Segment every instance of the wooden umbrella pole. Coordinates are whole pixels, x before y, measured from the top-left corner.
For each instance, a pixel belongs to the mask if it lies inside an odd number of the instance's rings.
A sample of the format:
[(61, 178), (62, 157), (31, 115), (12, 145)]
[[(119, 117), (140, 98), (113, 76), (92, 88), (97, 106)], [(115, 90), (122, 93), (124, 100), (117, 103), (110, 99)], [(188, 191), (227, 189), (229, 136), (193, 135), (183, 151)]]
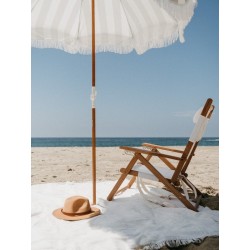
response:
[(94, 103), (95, 95), (95, 48), (95, 0), (92, 0), (92, 175), (93, 195), (93, 204), (96, 204), (96, 112)]

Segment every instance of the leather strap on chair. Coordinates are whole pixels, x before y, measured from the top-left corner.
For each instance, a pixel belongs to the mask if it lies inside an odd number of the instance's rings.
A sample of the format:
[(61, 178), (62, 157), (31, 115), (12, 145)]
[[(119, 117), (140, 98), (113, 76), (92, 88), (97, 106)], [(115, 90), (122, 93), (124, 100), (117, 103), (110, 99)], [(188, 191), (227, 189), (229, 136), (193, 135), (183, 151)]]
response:
[(187, 191), (187, 187), (184, 181), (183, 180), (184, 178), (185, 180), (190, 186), (193, 191), (195, 196), (194, 199), (198, 198), (197, 197), (197, 193), (196, 189), (192, 183), (185, 177), (187, 176), (181, 175), (179, 177), (181, 185), (182, 185), (183, 191), (187, 200), (189, 200), (189, 196)]

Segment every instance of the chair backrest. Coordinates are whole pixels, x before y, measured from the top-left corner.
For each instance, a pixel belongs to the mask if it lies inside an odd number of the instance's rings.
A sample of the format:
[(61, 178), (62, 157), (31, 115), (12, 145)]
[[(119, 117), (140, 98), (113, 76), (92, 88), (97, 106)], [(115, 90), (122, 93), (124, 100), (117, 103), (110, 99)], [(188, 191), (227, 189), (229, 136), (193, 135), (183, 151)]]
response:
[(205, 105), (198, 110), (197, 111), (194, 116), (193, 119), (193, 121), (195, 124), (194, 128), (190, 137), (189, 140), (190, 141), (194, 143), (200, 141), (205, 131), (209, 120), (211, 116), (214, 109), (214, 105), (212, 105), (212, 99), (208, 99)]
[(213, 101), (210, 97), (206, 102), (204, 106), (199, 109), (195, 114), (193, 118), (193, 123), (194, 121), (195, 125), (188, 142), (185, 148), (184, 152), (182, 156), (185, 160), (180, 161), (177, 166), (174, 174), (172, 178), (172, 181), (176, 181), (179, 175), (181, 174), (185, 174), (187, 168), (191, 160), (198, 145), (198, 144), (202, 137), (206, 129), (209, 119), (210, 119), (214, 109), (214, 105), (212, 105)]

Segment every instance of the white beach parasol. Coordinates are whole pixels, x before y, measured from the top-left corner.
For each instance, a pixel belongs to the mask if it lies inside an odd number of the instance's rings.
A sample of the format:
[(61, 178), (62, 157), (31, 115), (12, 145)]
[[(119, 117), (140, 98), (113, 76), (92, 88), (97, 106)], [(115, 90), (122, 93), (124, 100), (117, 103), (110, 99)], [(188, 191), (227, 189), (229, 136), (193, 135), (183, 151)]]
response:
[(184, 42), (184, 29), (191, 19), (193, 15), (197, 0), (32, 0), (31, 5), (31, 28), (32, 46), (39, 48), (54, 48), (63, 50), (70, 53), (92, 54), (92, 92), (91, 96), (92, 104), (92, 168), (93, 190), (93, 204), (96, 204), (96, 129), (95, 118), (96, 114), (95, 103), (96, 90), (95, 85), (95, 52), (104, 52), (127, 53), (135, 50), (139, 55), (152, 48), (159, 48), (167, 46), (175, 42), (179, 37), (180, 42)]

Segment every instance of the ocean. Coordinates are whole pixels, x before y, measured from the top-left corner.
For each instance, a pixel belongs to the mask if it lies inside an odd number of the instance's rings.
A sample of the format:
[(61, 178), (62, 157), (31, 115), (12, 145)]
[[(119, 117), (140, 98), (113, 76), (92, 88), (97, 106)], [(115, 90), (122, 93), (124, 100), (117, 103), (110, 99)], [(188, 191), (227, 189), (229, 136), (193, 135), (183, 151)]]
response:
[[(166, 146), (185, 146), (189, 138), (187, 137), (149, 137), (127, 138), (105, 138), (101, 137), (96, 139), (96, 147), (107, 147), (130, 146), (141, 146), (141, 144), (146, 142), (149, 143)], [(41, 137), (43, 138), (31, 138), (31, 147), (92, 147), (91, 138), (71, 138), (67, 137), (63, 138), (57, 138), (53, 137), (49, 138)], [(219, 137), (205, 137), (200, 141), (199, 146), (219, 146)]]

